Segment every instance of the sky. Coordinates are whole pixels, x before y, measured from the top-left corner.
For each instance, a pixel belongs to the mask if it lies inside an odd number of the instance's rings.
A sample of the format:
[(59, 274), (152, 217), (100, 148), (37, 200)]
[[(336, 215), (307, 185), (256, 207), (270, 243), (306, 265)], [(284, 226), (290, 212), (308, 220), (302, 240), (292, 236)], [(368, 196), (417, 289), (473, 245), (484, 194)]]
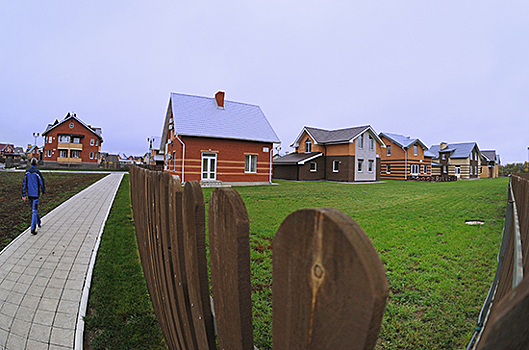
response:
[[(383, 1), (329, 0), (179, 1), (93, 0), (89, 1), (21, 0), (0, 2), (0, 142), (24, 146), (36, 142), (32, 133), (45, 131), (47, 124), (64, 118), (68, 112), (74, 112), (87, 124), (103, 128), (103, 152), (141, 155), (148, 151), (147, 138), (161, 135), (170, 92), (212, 97), (219, 89), (226, 92), (226, 100), (259, 105), (282, 142), (281, 153), (291, 151), (290, 146), (305, 125), (330, 130), (371, 124), (376, 132), (395, 133), (421, 139), (426, 145), (476, 141), (481, 150), (496, 149), (503, 164), (528, 161), (529, 133), (529, 1)], [(43, 145), (43, 139), (39, 136), (36, 144)]]

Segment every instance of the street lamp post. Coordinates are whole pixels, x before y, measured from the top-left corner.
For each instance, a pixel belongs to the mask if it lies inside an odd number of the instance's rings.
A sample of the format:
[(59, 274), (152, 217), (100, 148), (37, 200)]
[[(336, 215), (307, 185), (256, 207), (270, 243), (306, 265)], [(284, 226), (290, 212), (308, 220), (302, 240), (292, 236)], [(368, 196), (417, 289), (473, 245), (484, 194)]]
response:
[(33, 135), (35, 139), (34, 145), (36, 146), (37, 138), (39, 135), (40, 137), (40, 133), (33, 132)]

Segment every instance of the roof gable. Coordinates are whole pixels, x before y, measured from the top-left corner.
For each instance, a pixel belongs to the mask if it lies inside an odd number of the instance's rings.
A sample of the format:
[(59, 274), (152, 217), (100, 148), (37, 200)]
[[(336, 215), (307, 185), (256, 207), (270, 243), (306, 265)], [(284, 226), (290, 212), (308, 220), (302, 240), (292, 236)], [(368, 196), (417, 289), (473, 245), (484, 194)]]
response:
[(67, 122), (73, 119), (75, 120), (89, 131), (92, 133), (101, 140), (101, 143), (103, 141), (101, 128), (93, 127), (84, 123), (83, 121), (79, 119), (75, 113), (67, 113), (67, 114), (63, 120), (59, 122), (57, 119), (53, 124), (48, 124), (46, 129), (42, 134), (42, 136), (44, 136), (50, 132), (50, 131)]
[(382, 137), (385, 137), (400, 147), (407, 149), (417, 143), (418, 144), (425, 150), (429, 149), (428, 148), (420, 139), (416, 138), (410, 138), (409, 136), (399, 135), (400, 134), (386, 133), (383, 132), (378, 135)]
[(447, 144), (446, 148), (442, 150), (440, 149), (440, 145), (432, 145), (429, 150), (429, 151), (435, 155), (435, 159), (439, 157), (439, 152), (451, 152), (450, 158), (468, 158), (475, 147), (479, 153), (479, 148), (476, 142), (467, 142), (465, 143), (453, 143)]
[(328, 130), (305, 126), (294, 142), (289, 146), (298, 148), (300, 140), (305, 132), (318, 144), (329, 144), (346, 143), (351, 142), (366, 131), (369, 131), (381, 145), (386, 146), (371, 127), (370, 125), (342, 129), (332, 130)]
[(177, 135), (233, 139), (264, 142), (279, 143), (281, 142), (259, 106), (230, 101), (224, 101), (224, 107), (218, 107), (216, 99), (207, 97), (188, 95), (176, 93), (171, 93), (161, 144), (165, 144), (170, 115), (172, 114), (174, 129)]

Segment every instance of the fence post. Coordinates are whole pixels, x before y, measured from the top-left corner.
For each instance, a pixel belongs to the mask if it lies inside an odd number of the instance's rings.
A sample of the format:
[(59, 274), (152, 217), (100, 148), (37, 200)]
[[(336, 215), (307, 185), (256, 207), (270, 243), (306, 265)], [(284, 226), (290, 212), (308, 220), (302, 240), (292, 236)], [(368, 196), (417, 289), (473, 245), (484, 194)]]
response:
[(335, 209), (324, 208), (299, 210), (288, 216), (281, 225), (273, 241), (273, 342), (275, 350), (292, 349), (355, 349), (370, 350), (375, 346), (382, 319), (388, 293), (387, 281), (383, 266), (370, 240), (360, 227), (350, 217)]
[(220, 349), (233, 350), (253, 350), (253, 333), (251, 295), (250, 270), (249, 220), (246, 208), (239, 194), (233, 189), (220, 188), (212, 193), (209, 205), (209, 236), (211, 273), (212, 287), (216, 317), (218, 338)]

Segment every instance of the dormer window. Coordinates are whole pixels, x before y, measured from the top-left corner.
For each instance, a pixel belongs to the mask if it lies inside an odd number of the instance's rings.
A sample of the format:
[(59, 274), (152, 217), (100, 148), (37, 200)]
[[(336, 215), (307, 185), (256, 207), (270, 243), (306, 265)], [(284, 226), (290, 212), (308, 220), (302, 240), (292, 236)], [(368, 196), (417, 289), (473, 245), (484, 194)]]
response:
[(312, 152), (312, 143), (310, 139), (307, 139), (305, 142), (305, 153), (309, 153)]

